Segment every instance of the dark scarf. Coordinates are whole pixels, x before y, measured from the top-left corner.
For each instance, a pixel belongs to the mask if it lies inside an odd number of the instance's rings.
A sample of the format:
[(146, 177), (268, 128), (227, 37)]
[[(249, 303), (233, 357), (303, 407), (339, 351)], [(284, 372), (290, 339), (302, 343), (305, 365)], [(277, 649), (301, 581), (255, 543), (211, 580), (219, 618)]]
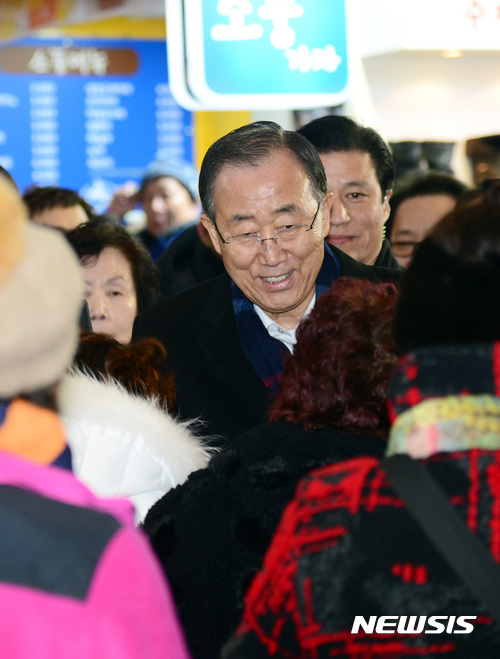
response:
[[(233, 308), (235, 315), (239, 341), (245, 356), (273, 396), (279, 391), (284, 364), (290, 353), (287, 347), (280, 341), (270, 336), (253, 307), (253, 303), (249, 301), (233, 281), (232, 292)], [(341, 268), (337, 258), (326, 244), (323, 262), (316, 281), (316, 296), (318, 297), (331, 286), (334, 280), (341, 276)]]
[(416, 350), (400, 359), (390, 385), (388, 404), (391, 421), (412, 407), (428, 399), (451, 396), (471, 396), (489, 394), (500, 397), (500, 343), (489, 344), (483, 343), (426, 347)]

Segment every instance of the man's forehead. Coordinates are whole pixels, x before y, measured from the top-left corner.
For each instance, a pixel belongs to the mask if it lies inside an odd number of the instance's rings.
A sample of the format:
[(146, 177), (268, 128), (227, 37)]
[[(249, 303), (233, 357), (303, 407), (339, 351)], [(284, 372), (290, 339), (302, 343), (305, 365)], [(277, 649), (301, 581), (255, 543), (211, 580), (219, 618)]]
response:
[(365, 151), (359, 150), (353, 150), (351, 151), (332, 151), (320, 153), (320, 157), (323, 163), (329, 187), (334, 183), (338, 182), (344, 186), (355, 185), (368, 187), (376, 185), (380, 189), (380, 183), (378, 179), (376, 167), (371, 154)]
[(277, 175), (269, 170), (255, 173), (258, 168), (252, 168), (252, 171), (231, 168), (215, 182), (213, 201), (217, 212), (223, 212), (225, 216), (234, 214), (246, 216), (252, 216), (262, 213), (270, 214), (283, 213), (285, 209), (294, 209), (294, 213), (307, 209), (310, 200), (317, 200), (307, 176), (300, 171), (293, 172), (290, 168), (284, 169)]
[(376, 175), (376, 166), (370, 153), (362, 150), (350, 150), (348, 151), (333, 151), (321, 152), (319, 154), (325, 168), (329, 165), (342, 164), (354, 169), (363, 168), (364, 171), (374, 175)]

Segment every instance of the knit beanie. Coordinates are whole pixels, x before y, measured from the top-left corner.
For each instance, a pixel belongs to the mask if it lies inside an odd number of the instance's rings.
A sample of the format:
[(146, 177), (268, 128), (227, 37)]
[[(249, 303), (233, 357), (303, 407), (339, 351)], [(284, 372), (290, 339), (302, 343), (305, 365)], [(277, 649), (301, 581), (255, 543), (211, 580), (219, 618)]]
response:
[(36, 225), (28, 221), (25, 207), (15, 187), (8, 181), (0, 177), (0, 398), (9, 399), (21, 394), (27, 394), (56, 383), (70, 364), (76, 350), (79, 332), (78, 321), (83, 299), (83, 281), (78, 260), (63, 235), (56, 230)]
[(140, 195), (144, 190), (145, 186), (152, 181), (164, 177), (174, 178), (185, 187), (194, 202), (198, 202), (198, 173), (194, 167), (185, 161), (158, 160), (151, 163), (144, 171), (140, 185)]

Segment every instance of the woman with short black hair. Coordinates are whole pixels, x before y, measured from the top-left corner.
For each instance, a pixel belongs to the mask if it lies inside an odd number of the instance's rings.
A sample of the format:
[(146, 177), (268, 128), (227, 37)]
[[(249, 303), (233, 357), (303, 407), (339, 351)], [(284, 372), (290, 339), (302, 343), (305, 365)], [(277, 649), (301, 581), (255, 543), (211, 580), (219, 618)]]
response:
[(79, 257), (86, 285), (86, 294), (93, 332), (109, 335), (125, 344), (131, 341), (133, 324), (136, 315), (160, 300), (159, 275), (158, 270), (147, 251), (140, 242), (123, 227), (102, 216), (89, 223), (81, 225), (67, 234), (67, 238)]

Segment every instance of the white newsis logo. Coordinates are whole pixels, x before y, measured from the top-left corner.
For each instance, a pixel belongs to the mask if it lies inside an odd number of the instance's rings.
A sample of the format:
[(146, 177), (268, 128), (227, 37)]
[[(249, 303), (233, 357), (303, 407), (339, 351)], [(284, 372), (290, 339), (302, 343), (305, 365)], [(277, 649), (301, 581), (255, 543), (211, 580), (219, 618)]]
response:
[(358, 634), (362, 629), (365, 633), (390, 634), (440, 634), (444, 633), (453, 634), (470, 634), (474, 629), (473, 623), (467, 621), (473, 621), (477, 619), (477, 616), (384, 616), (371, 616), (367, 619), (362, 616), (355, 616), (354, 622), (351, 630), (351, 634)]

